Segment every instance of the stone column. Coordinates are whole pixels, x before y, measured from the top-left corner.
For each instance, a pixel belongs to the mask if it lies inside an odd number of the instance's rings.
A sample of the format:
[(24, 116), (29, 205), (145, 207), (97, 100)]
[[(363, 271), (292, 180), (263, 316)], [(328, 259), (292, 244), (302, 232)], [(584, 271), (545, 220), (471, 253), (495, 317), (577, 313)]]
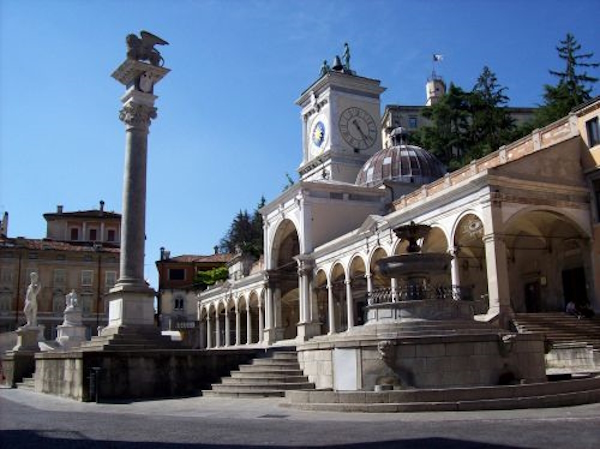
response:
[(354, 326), (354, 305), (351, 284), (351, 279), (345, 280), (346, 292), (347, 314), (347, 326), (348, 330)]
[(391, 298), (392, 302), (397, 302), (398, 300), (398, 282), (396, 278), (391, 278), (390, 283), (391, 294)]
[(225, 308), (225, 315), (224, 313), (225, 319), (225, 346), (229, 346), (231, 345), (230, 338), (230, 324), (228, 310), (229, 309)]
[(259, 300), (258, 308), (259, 320), (259, 330), (258, 335), (259, 343), (263, 341), (264, 337), (263, 335), (264, 331), (264, 318), (262, 304)]
[(211, 319), (208, 310), (207, 314), (206, 323), (206, 348), (209, 349), (213, 346), (211, 344), (212, 340), (212, 332)]
[(151, 120), (157, 116), (154, 104), (157, 97), (153, 94), (154, 87), (170, 70), (135, 60), (127, 59), (112, 75), (116, 80), (125, 85), (127, 90), (121, 100), (123, 104), (119, 117), (125, 125), (126, 137), (121, 234), (120, 272), (118, 281), (109, 294), (109, 325), (103, 331), (103, 335), (118, 333), (120, 327), (154, 327), (154, 301), (155, 293), (144, 280), (145, 230), (146, 212), (146, 185), (148, 136)]
[(371, 273), (366, 273), (365, 276), (367, 283), (367, 297), (370, 304), (371, 298), (373, 288), (372, 287), (372, 277)]
[(451, 280), (453, 291), (455, 287), (460, 296), (460, 264), (458, 259), (459, 253), (459, 247), (455, 247), (450, 250), (450, 254), (454, 257), (451, 260)]
[(218, 309), (217, 309), (215, 317), (215, 347), (220, 347), (221, 345), (220, 323), (220, 319)]
[(235, 328), (235, 346), (240, 345), (241, 328), (240, 317), (239, 304), (236, 304), (235, 309), (235, 321), (236, 319)]
[(489, 234), (483, 237), (485, 248), (488, 283), (489, 308), (487, 314), (489, 319), (493, 318), (497, 316), (501, 327), (507, 327), (508, 321), (512, 315), (512, 311), (510, 303), (510, 292), (505, 242), (502, 238), (494, 234)]
[(329, 330), (328, 334), (332, 334), (335, 333), (335, 309), (334, 304), (333, 287), (331, 283), (328, 283), (327, 287), (328, 293), (328, 312)]
[(250, 344), (252, 339), (252, 328), (251, 319), (250, 306), (251, 305), (247, 304), (246, 311), (247, 311), (246, 316), (246, 323), (247, 327), (246, 332), (246, 344)]

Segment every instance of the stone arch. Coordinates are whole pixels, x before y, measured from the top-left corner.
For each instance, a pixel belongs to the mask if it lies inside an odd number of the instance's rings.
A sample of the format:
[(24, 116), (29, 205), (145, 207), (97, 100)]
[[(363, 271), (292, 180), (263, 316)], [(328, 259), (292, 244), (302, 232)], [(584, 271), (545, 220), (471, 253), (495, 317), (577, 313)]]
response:
[(317, 317), (320, 328), (320, 334), (325, 336), (329, 331), (329, 320), (328, 297), (328, 279), (326, 271), (320, 267), (314, 275), (313, 282), (313, 292), (317, 313)]
[(250, 315), (249, 324), (250, 322), (250, 329), (246, 331), (250, 339), (247, 339), (247, 343), (256, 343), (260, 341), (259, 329), (260, 315), (262, 312), (262, 307), (258, 307), (261, 302), (259, 294), (255, 289), (249, 293), (247, 307), (248, 312)]
[(343, 265), (339, 260), (332, 265), (330, 273), (330, 283), (334, 304), (334, 319), (335, 327), (334, 332), (340, 332), (347, 329), (348, 318), (347, 315), (346, 290), (345, 282), (347, 278), (346, 275), (346, 271)]
[(369, 269), (371, 274), (371, 280), (373, 289), (384, 288), (390, 288), (390, 279), (386, 277), (381, 275), (377, 266), (377, 261), (385, 257), (388, 257), (388, 254), (383, 247), (377, 247), (372, 253), (370, 259), (369, 265)]
[[(421, 251), (424, 253), (448, 253), (450, 249), (446, 233), (444, 231), (440, 226), (433, 225), (430, 230), (428, 235), (423, 240), (421, 244)], [(450, 268), (447, 273), (431, 276), (431, 285), (438, 286), (450, 286), (452, 283)]]
[(289, 219), (284, 219), (278, 224), (270, 245), (269, 264), (270, 268), (269, 272), (273, 281), (272, 289), (275, 324), (275, 328), (280, 330), (284, 339), (294, 339), (297, 335), (297, 326), (300, 318), (298, 264), (295, 258), (300, 254), (300, 237), (295, 223)]
[(511, 300), (511, 305), (516, 312), (539, 312), (564, 310), (567, 301), (572, 300), (580, 307), (594, 300), (593, 277), (588, 235), (574, 220), (563, 213), (543, 208), (530, 208), (511, 217), (505, 225), (502, 235), (506, 246)]
[(361, 325), (365, 323), (366, 316), (365, 311), (368, 301), (367, 281), (366, 277), (367, 271), (367, 267), (364, 259), (360, 254), (356, 254), (351, 259), (348, 269), (349, 278), (351, 282), (352, 299), (353, 320), (354, 325)]
[(454, 224), (453, 234), (454, 265), (455, 275), (453, 281), (455, 288), (460, 289), (460, 296), (465, 299), (472, 299), (480, 301), (475, 305), (477, 314), (486, 312), (489, 305), (486, 299), (488, 290), (486, 254), (483, 238), (485, 234), (484, 223), (477, 214), (469, 212), (461, 215)]

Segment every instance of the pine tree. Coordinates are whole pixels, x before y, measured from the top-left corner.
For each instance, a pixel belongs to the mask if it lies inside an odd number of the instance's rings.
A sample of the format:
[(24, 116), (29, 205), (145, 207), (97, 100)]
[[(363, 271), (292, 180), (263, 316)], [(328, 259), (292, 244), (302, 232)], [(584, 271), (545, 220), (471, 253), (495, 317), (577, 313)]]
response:
[(592, 85), (597, 82), (598, 78), (589, 76), (585, 68), (597, 68), (600, 63), (586, 62), (593, 57), (593, 53), (580, 53), (581, 46), (571, 33), (567, 33), (565, 40), (559, 41), (561, 45), (556, 47), (559, 58), (565, 61), (565, 71), (548, 71), (558, 78), (558, 84), (554, 86), (544, 85), (544, 103), (536, 115), (535, 126), (542, 127), (569, 114), (573, 108), (591, 98)]
[(511, 140), (515, 126), (512, 118), (506, 108), (510, 98), (504, 93), (508, 88), (499, 86), (496, 75), (485, 65), (476, 83), (469, 98), (471, 109), (471, 139), (472, 145), (469, 151), (470, 158), (477, 158), (496, 150), (502, 145), (507, 143)]
[(469, 122), (470, 114), (469, 95), (459, 87), (451, 83), (447, 92), (439, 101), (429, 108), (425, 108), (422, 113), (424, 117), (428, 118), (431, 124), (422, 128), (418, 140), (430, 151), (452, 170), (462, 165), (462, 161), (466, 150), (469, 146), (469, 133), (470, 127)]
[(257, 258), (263, 253), (263, 220), (259, 210), (267, 203), (263, 195), (251, 217), (247, 210), (241, 210), (237, 213), (230, 226), (226, 234), (220, 241), (219, 247), (222, 252), (236, 253), (240, 252), (253, 255)]

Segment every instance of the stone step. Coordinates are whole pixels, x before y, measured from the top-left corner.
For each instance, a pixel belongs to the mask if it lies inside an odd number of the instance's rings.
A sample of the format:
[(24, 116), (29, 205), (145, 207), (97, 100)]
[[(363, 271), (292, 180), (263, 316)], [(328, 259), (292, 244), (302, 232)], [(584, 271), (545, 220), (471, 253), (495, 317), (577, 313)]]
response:
[(307, 376), (299, 375), (301, 376), (291, 376), (269, 377), (230, 377), (221, 379), (223, 385), (262, 385), (297, 384), (308, 383), (308, 379)]
[(304, 376), (303, 371), (299, 369), (295, 370), (287, 370), (271, 371), (267, 370), (259, 371), (260, 370), (252, 371), (232, 371), (230, 374), (231, 377), (236, 378), (272, 378), (291, 377)]
[(299, 366), (293, 367), (278, 367), (272, 368), (265, 365), (240, 365), (239, 370), (234, 372), (241, 373), (247, 373), (257, 375), (273, 373), (282, 374), (290, 376), (302, 375), (302, 371)]
[(590, 378), (534, 384), (488, 387), (433, 389), (394, 390), (387, 392), (336, 392), (328, 390), (298, 391), (286, 391), (287, 403), (281, 405), (308, 410), (359, 412), (375, 412), (379, 413), (396, 412), (445, 411), (483, 410), (552, 407), (586, 404), (600, 401), (600, 377), (590, 377)]
[(304, 389), (314, 389), (315, 385), (309, 381), (300, 368), (295, 351), (287, 350), (278, 350), (270, 353), (270, 358), (262, 357), (253, 359), (250, 364), (242, 365), (228, 377), (221, 379), (221, 383), (211, 385), (212, 389), (202, 393), (207, 396), (242, 397), (267, 397), (272, 396), (283, 397), (286, 391)]
[(35, 378), (33, 377), (27, 377), (22, 379), (22, 381), (17, 383), (16, 386), (17, 389), (27, 390), (34, 391), (35, 389)]
[(295, 382), (293, 383), (281, 383), (259, 384), (246, 384), (242, 385), (236, 384), (212, 384), (212, 391), (219, 392), (234, 392), (237, 390), (251, 391), (272, 390), (294, 390), (315, 389), (315, 384), (308, 382)]
[(273, 352), (273, 354), (271, 358), (271, 360), (283, 360), (296, 361), (298, 360), (297, 353), (294, 351), (275, 351), (277, 352)]
[(202, 395), (206, 397), (218, 397), (241, 398), (271, 397), (285, 397), (285, 391), (279, 390), (268, 390), (268, 389), (257, 391), (259, 390), (245, 390), (241, 388), (236, 391), (221, 392), (217, 392), (212, 390), (203, 390)]

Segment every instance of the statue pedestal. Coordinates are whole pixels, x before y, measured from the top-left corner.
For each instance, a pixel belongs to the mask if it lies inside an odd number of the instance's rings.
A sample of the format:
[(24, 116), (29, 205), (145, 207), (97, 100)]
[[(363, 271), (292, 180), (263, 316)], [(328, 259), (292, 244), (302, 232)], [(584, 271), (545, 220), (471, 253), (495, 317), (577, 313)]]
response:
[(17, 343), (12, 350), (15, 352), (39, 352), (40, 350), (38, 342), (39, 340), (40, 333), (43, 333), (43, 327), (39, 326), (31, 326), (28, 325), (21, 327), (16, 330), (17, 338)]
[[(118, 329), (122, 327), (149, 328), (155, 328), (154, 311), (154, 307), (155, 291), (145, 286), (117, 285), (108, 293), (109, 305), (109, 313), (108, 326), (102, 330), (102, 335), (110, 335), (118, 333)], [(157, 327), (155, 332), (160, 333)]]
[(86, 341), (86, 328), (82, 324), (82, 314), (81, 310), (75, 307), (67, 307), (64, 314), (64, 320), (63, 324), (57, 327), (57, 337), (55, 340), (62, 348), (69, 349), (80, 344), (81, 342)]

